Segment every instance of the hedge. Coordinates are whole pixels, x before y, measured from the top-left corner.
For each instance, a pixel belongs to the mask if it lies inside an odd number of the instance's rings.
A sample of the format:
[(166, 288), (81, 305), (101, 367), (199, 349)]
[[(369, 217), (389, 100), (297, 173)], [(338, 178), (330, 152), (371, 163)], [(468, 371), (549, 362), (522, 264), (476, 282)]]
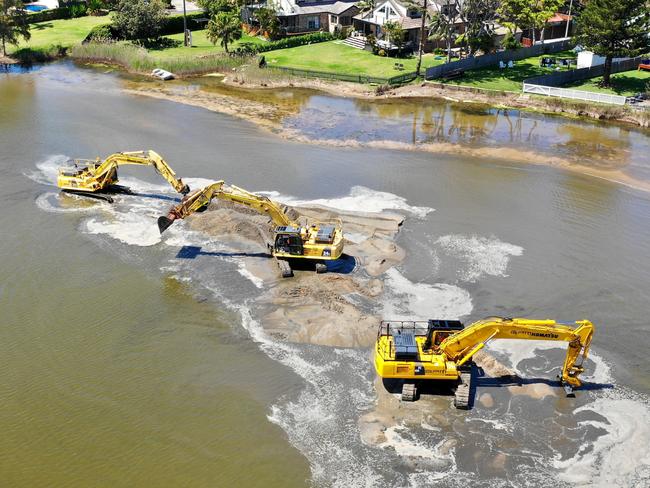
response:
[(86, 3), (82, 1), (77, 1), (73, 2), (65, 2), (65, 6), (57, 8), (43, 10), (39, 12), (34, 12), (27, 15), (28, 24), (55, 20), (72, 18), (72, 7), (78, 5), (86, 6)]
[(94, 26), (87, 35), (82, 42), (84, 44), (94, 40), (109, 40), (118, 38), (118, 34), (111, 24), (106, 23)]
[(270, 51), (274, 50), (290, 48), (309, 44), (330, 41), (336, 39), (334, 35), (328, 32), (316, 32), (314, 33), (298, 36), (287, 37), (282, 39), (261, 44), (250, 44), (234, 50), (233, 53), (237, 55), (247, 55)]
[[(183, 14), (177, 14), (175, 15), (171, 15), (167, 18), (165, 23), (162, 27), (160, 33), (161, 36), (183, 33)], [(194, 12), (187, 14), (187, 25), (189, 30), (197, 30), (205, 26), (195, 21), (195, 19), (206, 18), (206, 12)]]

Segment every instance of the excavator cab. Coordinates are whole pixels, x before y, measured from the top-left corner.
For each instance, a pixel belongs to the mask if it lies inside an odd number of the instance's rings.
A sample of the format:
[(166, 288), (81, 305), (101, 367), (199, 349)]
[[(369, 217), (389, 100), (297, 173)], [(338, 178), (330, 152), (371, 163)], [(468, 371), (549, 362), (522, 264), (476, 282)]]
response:
[(303, 243), (299, 228), (287, 226), (281, 226), (276, 228), (274, 247), (274, 252), (286, 253), (297, 256), (301, 256), (304, 254)]

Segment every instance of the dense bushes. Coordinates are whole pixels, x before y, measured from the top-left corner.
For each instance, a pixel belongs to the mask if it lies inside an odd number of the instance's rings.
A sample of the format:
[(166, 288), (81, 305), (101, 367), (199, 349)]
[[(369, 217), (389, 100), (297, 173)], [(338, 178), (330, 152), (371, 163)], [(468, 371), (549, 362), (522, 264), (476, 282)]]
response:
[[(161, 28), (160, 35), (170, 35), (183, 33), (183, 14), (175, 15), (168, 16)], [(191, 30), (197, 30), (196, 27), (204, 27), (204, 25), (200, 25), (194, 20), (206, 17), (204, 12), (187, 13), (187, 27)]]
[(86, 6), (85, 2), (78, 1), (76, 2), (67, 2), (66, 6), (64, 6), (57, 8), (43, 10), (39, 12), (29, 13), (27, 18), (29, 23), (35, 23), (56, 20), (63, 19), (67, 19), (84, 15), (86, 14)]
[(248, 55), (280, 49), (295, 47), (309, 44), (329, 41), (335, 39), (334, 35), (328, 32), (317, 32), (315, 33), (298, 36), (287, 37), (276, 41), (272, 41), (262, 44), (243, 43), (240, 47), (232, 51), (232, 54), (239, 55)]
[(58, 44), (50, 46), (36, 48), (30, 47), (22, 48), (12, 53), (12, 57), (20, 63), (24, 65), (30, 65), (34, 63), (41, 63), (51, 61), (65, 56), (68, 49)]
[[(95, 41), (118, 40), (120, 37), (118, 32), (112, 24), (102, 24), (94, 27), (91, 30), (84, 40), (84, 44), (90, 41)], [(182, 14), (169, 16), (161, 29), (161, 35), (169, 35), (181, 33), (183, 32), (183, 18)], [(191, 22), (191, 19), (205, 18), (203, 13), (192, 13), (187, 15), (188, 25), (188, 29), (198, 24)]]
[(117, 39), (118, 34), (114, 27), (110, 24), (102, 24), (100, 25), (94, 26), (83, 41), (85, 43), (92, 41), (108, 41), (112, 39)]

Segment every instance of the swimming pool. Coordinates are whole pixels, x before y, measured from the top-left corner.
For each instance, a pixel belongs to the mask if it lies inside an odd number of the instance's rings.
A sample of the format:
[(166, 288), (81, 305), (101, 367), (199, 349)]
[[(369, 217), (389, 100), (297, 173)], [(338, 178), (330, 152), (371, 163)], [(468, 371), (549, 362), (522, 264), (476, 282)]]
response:
[(34, 12), (40, 12), (40, 11), (48, 9), (48, 7), (41, 5), (25, 5), (24, 8), (26, 10)]

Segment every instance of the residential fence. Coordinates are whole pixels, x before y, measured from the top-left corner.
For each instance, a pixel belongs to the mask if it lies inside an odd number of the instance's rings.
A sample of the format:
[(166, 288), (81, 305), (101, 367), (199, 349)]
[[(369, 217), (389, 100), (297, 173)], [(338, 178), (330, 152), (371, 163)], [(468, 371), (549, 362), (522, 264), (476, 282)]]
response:
[(515, 61), (539, 55), (557, 53), (569, 49), (573, 46), (570, 39), (562, 39), (564, 40), (553, 42), (548, 41), (543, 44), (537, 44), (533, 46), (512, 50), (504, 51), (493, 54), (472, 57), (428, 68), (426, 71), (426, 79), (429, 80), (440, 78), (450, 71), (459, 70), (470, 70), (498, 66), (500, 62), (506, 63), (509, 61)]
[(581, 90), (568, 89), (534, 84), (524, 82), (523, 87), (523, 91), (527, 93), (573, 99), (587, 101), (613, 104), (618, 105), (624, 105), (626, 101), (626, 96), (613, 95), (596, 92), (592, 92)]
[(308, 70), (287, 67), (273, 66), (267, 65), (269, 68), (279, 70), (293, 75), (305, 77), (312, 77), (326, 79), (332, 79), (358, 83), (375, 84), (398, 85), (411, 81), (417, 77), (416, 72), (403, 73), (403, 74), (388, 78), (377, 77), (361, 74), (349, 74)]
[[(604, 64), (595, 66), (565, 71), (554, 72), (549, 74), (534, 77), (524, 80), (524, 83), (558, 87), (574, 82), (601, 76), (604, 74)], [(628, 71), (637, 69), (643, 59), (648, 59), (646, 55), (612, 63), (612, 74), (620, 72)]]
[[(558, 87), (574, 82), (589, 79), (603, 75), (604, 71), (604, 65), (599, 65), (590, 67), (567, 71), (556, 72), (527, 79), (523, 81), (523, 92), (542, 95), (620, 105), (626, 104), (626, 96), (614, 95)], [(647, 58), (647, 55), (637, 57), (612, 63), (612, 74), (636, 69), (641, 61)]]

